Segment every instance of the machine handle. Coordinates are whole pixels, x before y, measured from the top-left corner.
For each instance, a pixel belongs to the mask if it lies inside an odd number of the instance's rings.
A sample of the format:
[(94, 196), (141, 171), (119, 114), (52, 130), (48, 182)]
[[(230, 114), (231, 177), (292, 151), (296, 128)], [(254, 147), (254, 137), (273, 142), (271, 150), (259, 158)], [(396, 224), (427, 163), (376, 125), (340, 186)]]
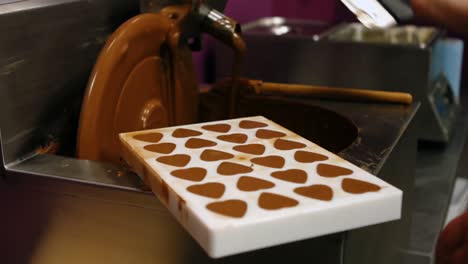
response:
[(330, 99), (353, 100), (364, 101), (379, 102), (403, 104), (410, 104), (413, 102), (413, 98), (411, 94), (407, 93), (382, 91), (345, 88), (337, 88), (321, 86), (304, 85), (264, 82), (260, 80), (249, 80), (250, 86), (254, 89), (257, 94), (261, 94), (270, 93), (291, 95), (310, 96), (320, 98)]

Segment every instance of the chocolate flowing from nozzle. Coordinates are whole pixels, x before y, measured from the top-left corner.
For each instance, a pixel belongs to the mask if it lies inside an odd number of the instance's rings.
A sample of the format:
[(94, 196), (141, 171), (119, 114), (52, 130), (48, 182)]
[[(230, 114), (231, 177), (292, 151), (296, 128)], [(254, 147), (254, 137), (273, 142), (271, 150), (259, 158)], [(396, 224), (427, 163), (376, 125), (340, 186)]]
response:
[(232, 70), (232, 87), (228, 96), (229, 100), (228, 107), (229, 117), (232, 118), (236, 116), (239, 91), (241, 69), (246, 50), (246, 45), (241, 36), (241, 27), (237, 22), (217, 11), (209, 8), (205, 5), (201, 5), (199, 8), (200, 12), (204, 17), (202, 25), (203, 30), (230, 47), (234, 50), (234, 62)]

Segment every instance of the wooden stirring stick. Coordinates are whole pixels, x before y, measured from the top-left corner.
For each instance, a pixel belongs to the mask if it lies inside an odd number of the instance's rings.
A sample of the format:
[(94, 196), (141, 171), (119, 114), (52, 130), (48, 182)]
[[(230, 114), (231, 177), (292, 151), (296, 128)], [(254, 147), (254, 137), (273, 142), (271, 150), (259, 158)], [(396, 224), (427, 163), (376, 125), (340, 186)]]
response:
[(403, 104), (410, 104), (413, 102), (413, 98), (411, 94), (407, 93), (382, 91), (345, 88), (338, 88), (318, 86), (291, 84), (277, 83), (264, 82), (260, 80), (248, 80), (249, 86), (254, 89), (256, 94), (281, 94), (288, 95), (309, 96), (319, 98), (343, 100), (353, 100), (364, 101), (379, 102)]

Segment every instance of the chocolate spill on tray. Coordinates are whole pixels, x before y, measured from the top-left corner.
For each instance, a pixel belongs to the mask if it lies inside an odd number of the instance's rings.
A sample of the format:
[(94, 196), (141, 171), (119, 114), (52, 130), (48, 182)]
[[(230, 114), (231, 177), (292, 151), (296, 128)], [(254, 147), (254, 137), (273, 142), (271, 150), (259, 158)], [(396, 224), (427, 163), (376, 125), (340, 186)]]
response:
[(255, 158), (251, 159), (251, 162), (255, 164), (267, 167), (281, 169), (279, 168), (283, 168), (285, 164), (285, 160), (283, 157), (279, 156), (267, 156), (265, 157)]
[(260, 207), (267, 210), (276, 210), (290, 207), (294, 207), (298, 205), (299, 203), (297, 200), (281, 195), (265, 192), (260, 195), (258, 202), (259, 207)]
[(240, 122), (239, 127), (243, 129), (254, 129), (258, 128), (267, 127), (268, 125), (264, 123), (255, 121), (248, 120), (244, 120)]
[(187, 165), (190, 162), (191, 158), (190, 156), (183, 154), (175, 154), (177, 155), (159, 157), (159, 158), (156, 159), (157, 161), (164, 164), (173, 166), (178, 167), (183, 167)]
[(208, 149), (203, 151), (200, 157), (200, 159), (204, 161), (211, 162), (223, 160), (226, 160), (234, 158), (234, 155), (231, 154), (226, 152)]
[(191, 181), (198, 182), (202, 181), (205, 177), (207, 173), (207, 170), (203, 168), (188, 168), (190, 169), (186, 169), (176, 170), (171, 172), (171, 175), (178, 178)]
[(278, 138), (286, 136), (286, 134), (281, 132), (270, 130), (265, 129), (261, 129), (256, 132), (256, 137), (262, 139), (269, 139)]
[(233, 143), (242, 144), (246, 142), (248, 138), (248, 136), (244, 134), (237, 133), (235, 134), (218, 136), (217, 139), (228, 142)]
[(203, 139), (195, 138), (191, 138), (186, 142), (185, 147), (192, 149), (198, 149), (203, 148), (216, 146), (218, 144), (215, 142)]
[(145, 142), (153, 143), (157, 143), (163, 138), (163, 134), (159, 133), (149, 133), (145, 134), (141, 134), (133, 136), (134, 139)]
[(204, 196), (209, 198), (213, 198), (217, 199), (222, 197), (224, 193), (226, 188), (224, 184), (218, 183), (205, 183), (207, 184), (195, 185), (189, 186), (187, 189), (188, 191), (198, 195)]
[(305, 144), (298, 142), (281, 139), (279, 139), (275, 141), (274, 146), (276, 149), (281, 150), (285, 150), (285, 151), (289, 150), (305, 148), (306, 146)]
[(328, 157), (324, 155), (319, 154), (314, 152), (302, 151), (297, 151), (294, 156), (294, 157), (297, 162), (304, 163), (311, 163), (319, 161), (323, 161), (328, 160)]
[(249, 167), (240, 164), (229, 162), (223, 162), (218, 166), (217, 171), (220, 174), (226, 176), (230, 176), (238, 174), (249, 173), (253, 171), (253, 169)]
[(381, 189), (382, 188), (377, 185), (364, 181), (362, 181), (354, 179), (349, 179), (347, 178), (342, 180), (342, 187), (344, 191), (353, 194), (361, 194), (371, 192), (377, 192), (381, 190)]
[(333, 198), (333, 189), (326, 185), (311, 185), (313, 186), (303, 187), (299, 187), (295, 189), (294, 188), (294, 192), (302, 196), (308, 197), (309, 198), (316, 199), (324, 201), (331, 201)]
[(252, 177), (247, 176), (243, 176), (238, 180), (237, 185), (238, 190), (249, 192), (272, 188), (276, 185), (275, 184), (269, 181)]
[(295, 183), (299, 183), (301, 184), (306, 182), (308, 177), (307, 172), (297, 169), (292, 169), (284, 171), (279, 171), (271, 173), (271, 176), (278, 179), (286, 181)]
[(264, 145), (258, 144), (251, 144), (247, 145), (242, 145), (233, 147), (233, 149), (239, 152), (255, 155), (263, 155), (266, 149)]
[(154, 144), (145, 146), (144, 149), (148, 151), (163, 154), (169, 154), (173, 152), (175, 150), (176, 146), (175, 144), (171, 143), (162, 143), (158, 144)]
[(199, 136), (203, 134), (201, 132), (189, 129), (179, 128), (180, 129), (176, 129), (172, 134), (173, 137), (178, 138), (185, 138)]
[(241, 200), (226, 200), (228, 201), (217, 202), (211, 203), (206, 206), (207, 209), (213, 212), (226, 216), (230, 217), (239, 218), (243, 217), (246, 213), (247, 209), (247, 203)]
[(332, 178), (350, 175), (354, 172), (351, 170), (343, 167), (327, 164), (322, 163), (317, 166), (317, 172), (320, 176), (325, 177)]
[(202, 129), (214, 132), (222, 133), (226, 133), (230, 131), (231, 127), (229, 124), (217, 124), (213, 125), (206, 125), (202, 127)]

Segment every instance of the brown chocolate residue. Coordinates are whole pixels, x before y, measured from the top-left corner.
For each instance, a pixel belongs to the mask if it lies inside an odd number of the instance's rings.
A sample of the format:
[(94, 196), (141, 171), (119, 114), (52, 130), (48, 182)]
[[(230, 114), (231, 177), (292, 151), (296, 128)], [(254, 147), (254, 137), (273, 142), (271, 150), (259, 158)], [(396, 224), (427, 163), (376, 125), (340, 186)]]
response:
[(297, 151), (294, 156), (294, 157), (297, 162), (304, 163), (311, 163), (319, 161), (323, 161), (328, 160), (328, 157), (324, 155), (319, 154), (314, 152), (301, 151)]
[(229, 117), (233, 118), (237, 116), (238, 99), (241, 82), (240, 77), (242, 68), (242, 64), (246, 53), (246, 44), (238, 33), (232, 35), (229, 39), (229, 45), (233, 48), (234, 52), (234, 59), (231, 76), (232, 80), (232, 85), (231, 89), (228, 94), (229, 102)]
[(267, 210), (276, 210), (284, 208), (293, 207), (298, 205), (299, 203), (297, 200), (284, 196), (276, 194), (265, 192), (260, 195), (258, 202), (259, 207), (260, 207)]
[(179, 196), (178, 199), (179, 197), (178, 204), (178, 209), (180, 213), (186, 204), (186, 201)]
[(187, 165), (190, 162), (191, 158), (190, 156), (183, 154), (175, 154), (177, 155), (159, 157), (159, 158), (156, 159), (157, 161), (164, 164), (173, 166), (178, 167), (183, 167)]
[(280, 171), (279, 171), (271, 173), (271, 176), (278, 179), (286, 181), (295, 183), (299, 183), (301, 184), (306, 182), (308, 177), (307, 172), (297, 169), (290, 169), (292, 170)]
[(379, 186), (365, 181), (360, 181), (360, 180), (345, 178), (347, 179), (343, 179), (342, 183), (342, 187), (344, 191), (352, 194), (361, 194), (371, 192), (377, 192), (381, 190), (381, 186), (380, 188)]
[(274, 188), (275, 184), (269, 181), (252, 177), (244, 176), (238, 180), (237, 184), (237, 188), (242, 191), (249, 192), (257, 191), (260, 190)]
[(352, 170), (338, 166), (331, 165), (322, 163), (317, 166), (317, 172), (320, 176), (325, 177), (332, 178), (342, 176), (350, 175), (354, 172)]
[(279, 139), (274, 143), (274, 147), (279, 150), (289, 150), (305, 148), (306, 146), (305, 144), (298, 142), (286, 140), (280, 139)]
[(256, 158), (251, 159), (251, 162), (256, 164), (259, 165), (272, 168), (279, 168), (277, 169), (283, 168), (285, 164), (285, 160), (283, 157), (277, 156), (268, 156), (264, 157)]
[(157, 143), (163, 138), (163, 134), (159, 133), (149, 133), (145, 134), (141, 134), (133, 136), (134, 139), (141, 141), (152, 143)]
[(281, 132), (270, 130), (265, 129), (261, 129), (256, 132), (256, 137), (262, 139), (269, 139), (278, 138), (286, 136), (286, 134)]
[(161, 184), (161, 195), (165, 203), (168, 204), (169, 200), (169, 188), (166, 182), (162, 181)]
[(229, 162), (223, 162), (218, 166), (217, 171), (219, 174), (227, 176), (230, 176), (238, 174), (249, 173), (253, 171), (253, 169), (249, 167), (240, 164)]
[(250, 145), (245, 145), (237, 146), (233, 147), (233, 149), (239, 152), (255, 155), (263, 155), (266, 149), (264, 145), (258, 144), (248, 144)]
[(232, 134), (230, 135), (226, 135), (218, 136), (217, 139), (228, 142), (233, 143), (242, 144), (246, 142), (248, 138), (248, 136), (244, 134)]
[(188, 168), (190, 169), (186, 169), (176, 170), (171, 172), (171, 175), (178, 178), (191, 181), (198, 182), (202, 181), (205, 177), (207, 173), (207, 170), (203, 168)]
[(231, 127), (229, 124), (216, 124), (214, 125), (207, 125), (202, 127), (202, 129), (203, 129), (214, 132), (222, 133), (226, 133), (230, 131)]
[(234, 155), (231, 154), (226, 152), (208, 149), (203, 151), (200, 157), (201, 160), (211, 162), (215, 161), (226, 160), (234, 158)]
[(222, 215), (231, 217), (240, 218), (244, 216), (247, 210), (247, 203), (241, 200), (226, 200), (228, 201), (217, 202), (211, 203), (206, 206), (207, 209), (211, 211)]
[(145, 146), (144, 149), (148, 151), (163, 154), (169, 154), (173, 152), (176, 147), (176, 145), (172, 143), (161, 143), (159, 144), (154, 144)]
[(331, 201), (333, 198), (333, 189), (326, 185), (313, 185), (311, 186), (305, 187), (301, 187), (294, 189), (294, 192), (302, 196), (308, 197), (309, 198), (316, 199), (324, 201)]
[(198, 131), (188, 129), (180, 128), (178, 129), (177, 129), (173, 132), (172, 136), (176, 138), (182, 138), (193, 137), (202, 135), (202, 133)]
[(191, 138), (186, 142), (185, 147), (192, 149), (198, 149), (203, 148), (216, 146), (218, 144), (215, 142), (203, 139), (195, 138)]
[(240, 122), (239, 127), (245, 129), (252, 129), (265, 127), (269, 126), (266, 124), (261, 122), (246, 120), (244, 120)]
[(188, 191), (198, 195), (203, 196), (210, 198), (220, 198), (222, 197), (224, 193), (226, 188), (224, 184), (218, 183), (205, 183), (207, 184), (195, 185), (189, 186), (187, 189)]

